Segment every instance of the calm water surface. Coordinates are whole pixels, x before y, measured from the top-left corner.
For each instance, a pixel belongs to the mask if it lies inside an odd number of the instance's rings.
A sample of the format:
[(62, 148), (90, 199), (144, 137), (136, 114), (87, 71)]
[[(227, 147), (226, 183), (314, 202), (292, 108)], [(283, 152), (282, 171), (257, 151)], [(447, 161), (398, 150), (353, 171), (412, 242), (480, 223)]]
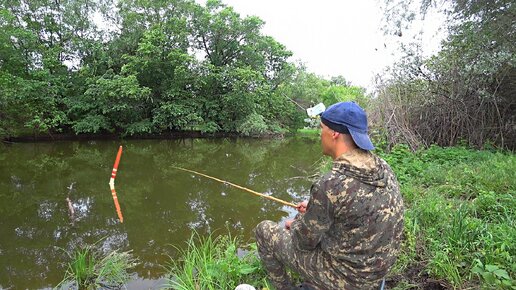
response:
[[(265, 219), (281, 221), (296, 214), (289, 208), (206, 178), (176, 170), (171, 166), (179, 166), (202, 172), (294, 203), (306, 198), (311, 182), (307, 177), (317, 172), (317, 162), (321, 157), (319, 140), (306, 138), (290, 138), (279, 140), (234, 139), (205, 139), (114, 141), (64, 142), (0, 145), (0, 288), (25, 289), (40, 289), (54, 286), (60, 282), (70, 260), (67, 253), (86, 243), (97, 243), (105, 251), (131, 249), (140, 262), (135, 271), (135, 279), (129, 288), (149, 287), (165, 274), (162, 266), (178, 253), (171, 245), (182, 246), (194, 230), (202, 234), (213, 232), (227, 233), (226, 227), (234, 234), (242, 235), (245, 242), (253, 239), (252, 230), (257, 223)], [(116, 214), (108, 183), (119, 144), (124, 148), (115, 184), (124, 217), (124, 223), (120, 223)], [(67, 198), (71, 200), (75, 215), (70, 217)]]

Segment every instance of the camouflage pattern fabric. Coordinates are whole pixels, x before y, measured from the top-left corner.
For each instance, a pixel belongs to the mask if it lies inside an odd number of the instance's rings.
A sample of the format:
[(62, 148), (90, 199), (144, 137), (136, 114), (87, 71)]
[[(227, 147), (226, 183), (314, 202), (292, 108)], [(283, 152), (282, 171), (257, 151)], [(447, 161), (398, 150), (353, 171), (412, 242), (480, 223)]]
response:
[(291, 289), (290, 281), (285, 271), (287, 267), (300, 274), (302, 278), (322, 289), (377, 289), (380, 281), (395, 262), (399, 249), (403, 227), (403, 203), (400, 193), (398, 183), (392, 170), (384, 160), (367, 151), (356, 149), (341, 156), (334, 161), (333, 169), (312, 185), (306, 213), (297, 215), (289, 230), (282, 229), (276, 223), (269, 221), (262, 221), (255, 230), (259, 254), (273, 284), (279, 289)]

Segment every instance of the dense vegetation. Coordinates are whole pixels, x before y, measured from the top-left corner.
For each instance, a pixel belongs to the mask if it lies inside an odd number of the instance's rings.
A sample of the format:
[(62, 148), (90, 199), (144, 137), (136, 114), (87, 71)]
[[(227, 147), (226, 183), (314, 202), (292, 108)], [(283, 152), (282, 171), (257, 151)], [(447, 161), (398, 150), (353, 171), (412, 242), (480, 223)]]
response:
[(443, 41), (441, 49), (436, 55), (425, 59), (422, 54), (421, 42), (404, 43), (400, 50), (404, 50), (404, 57), (380, 78), (378, 97), (373, 116), (378, 125), (384, 128), (391, 144), (400, 142), (408, 144), (414, 149), (432, 144), (451, 146), (465, 140), (469, 144), (480, 147), (488, 141), (500, 147), (516, 149), (516, 54), (516, 25), (515, 21), (516, 11), (515, 2), (510, 0), (487, 1), (479, 0), (433, 0), (409, 1), (385, 0), (386, 32), (402, 36), (404, 32), (408, 31), (418, 15), (426, 16), (429, 11), (438, 11), (447, 14), (446, 27), (449, 36)]
[(281, 134), (303, 126), (304, 108), (319, 102), (329, 105), (340, 100), (354, 100), (367, 107), (372, 121), (388, 138), (390, 144), (406, 143), (413, 149), (431, 144), (454, 145), (462, 140), (479, 147), (488, 142), (503, 148), (515, 148), (516, 138), (515, 98), (516, 88), (515, 50), (516, 36), (514, 0), (489, 1), (428, 0), (414, 1), (385, 0), (385, 32), (402, 36), (418, 14), (424, 16), (432, 9), (448, 14), (447, 37), (440, 52), (428, 59), (421, 55), (421, 43), (405, 43), (399, 49), (405, 53), (401, 60), (379, 76), (375, 98), (366, 98), (362, 88), (350, 86), (342, 76), (327, 80), (307, 71), (303, 65), (290, 62), (291, 52), (283, 45), (260, 31), (264, 23), (257, 16), (242, 17), (231, 8), (216, 0), (201, 5), (192, 0), (150, 1), (121, 0), (116, 2), (97, 0), (49, 1), (6, 0), (0, 4), (0, 138), (27, 135), (66, 133), (79, 134), (152, 135), (177, 131), (226, 132), (244, 135)]
[[(400, 182), (406, 208), (404, 238), (401, 253), (394, 268), (387, 277), (388, 289), (468, 289), (481, 287), (487, 289), (514, 289), (516, 269), (516, 161), (514, 154), (487, 150), (479, 151), (461, 147), (443, 148), (435, 146), (414, 153), (405, 145), (398, 145), (389, 154), (379, 150), (379, 154), (389, 162), (396, 173)], [(256, 286), (268, 287), (263, 270), (252, 255), (238, 261), (234, 240), (224, 238), (195, 239), (190, 241), (179, 263), (175, 263), (170, 273), (174, 289), (196, 289), (194, 285), (202, 285), (201, 289), (233, 289), (234, 285), (244, 282)], [(329, 159), (321, 166), (324, 172), (331, 164)], [(232, 285), (225, 288), (220, 285)]]
[(302, 65), (295, 65), (287, 60), (293, 54), (283, 45), (260, 31), (264, 21), (252, 16), (243, 18), (231, 8), (216, 0), (210, 0), (204, 6), (190, 0), (150, 1), (121, 0), (116, 2), (96, 0), (51, 1), (47, 0), (7, 0), (0, 3), (0, 138), (23, 135), (52, 134), (59, 133), (137, 135), (179, 131), (227, 132), (245, 135), (280, 133), (302, 126), (304, 115), (302, 108), (324, 99), (328, 105), (339, 100), (363, 98), (363, 89), (349, 86), (341, 76), (328, 81), (307, 72)]
[(513, 289), (516, 285), (515, 275), (516, 239), (516, 158), (510, 153), (471, 150), (464, 147), (441, 148), (435, 146), (412, 154), (407, 146), (399, 145), (390, 154), (381, 154), (391, 164), (399, 179), (406, 208), (405, 217), (405, 233), (402, 253), (391, 276), (401, 289), (422, 283), (428, 285), (433, 278), (448, 288), (466, 288), (480, 284), (489, 289)]

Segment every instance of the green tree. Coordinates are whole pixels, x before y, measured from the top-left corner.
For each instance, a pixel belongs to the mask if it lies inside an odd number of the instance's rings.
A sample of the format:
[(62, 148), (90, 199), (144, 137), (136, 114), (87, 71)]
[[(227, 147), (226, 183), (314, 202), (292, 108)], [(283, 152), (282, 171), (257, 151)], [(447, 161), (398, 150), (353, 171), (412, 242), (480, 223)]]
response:
[[(419, 11), (410, 11), (410, 2), (396, 1), (386, 1), (386, 18), (392, 21), (390, 29), (401, 29), (410, 26), (418, 12), (424, 16), (431, 7), (446, 7), (440, 11), (448, 15), (447, 30), (449, 35), (442, 45), (443, 49), (436, 55), (425, 60), (418, 49), (407, 49), (407, 58), (395, 66), (391, 74), (381, 88), (379, 102), (398, 105), (384, 110), (384, 119), (394, 122), (388, 126), (394, 135), (404, 131), (409, 138), (426, 144), (437, 143), (443, 145), (452, 145), (464, 140), (473, 145), (482, 146), (486, 142), (491, 141), (502, 147), (516, 148), (516, 134), (512, 127), (516, 121), (514, 96), (516, 85), (513, 80), (516, 73), (516, 61), (515, 50), (516, 36), (514, 18), (516, 7), (513, 1), (504, 0), (496, 1), (421, 1)], [(394, 110), (398, 112), (395, 118), (389, 118), (392, 114)]]
[(279, 87), (279, 92), (287, 97), (300, 106), (305, 109), (322, 101), (323, 99), (323, 94), (326, 89), (330, 87), (331, 83), (323, 78), (316, 75), (316, 74), (308, 72), (306, 68), (303, 64), (298, 65), (292, 78), (287, 82), (286, 82)]
[(78, 97), (70, 105), (69, 113), (76, 121), (72, 123), (72, 127), (75, 133), (92, 133), (113, 132), (129, 135), (152, 132), (152, 122), (145, 113), (145, 103), (150, 96), (150, 89), (139, 86), (136, 76), (132, 75), (124, 76), (116, 75), (108, 71), (103, 77), (92, 77), (87, 80), (88, 84), (88, 88), (82, 96)]
[(201, 6), (197, 6), (194, 12), (194, 17), (192, 23), (192, 28), (194, 35), (194, 48), (204, 53), (206, 58), (213, 66), (218, 67), (229, 65), (248, 65), (257, 64), (252, 62), (255, 52), (250, 49), (261, 39), (260, 30), (263, 25), (263, 21), (258, 18), (253, 16), (242, 19), (232, 8), (225, 5), (219, 0), (208, 0), (205, 7)]
[(364, 108), (367, 107), (367, 99), (365, 95), (365, 91), (362, 87), (339, 85), (332, 85), (326, 89), (322, 94), (322, 100), (325, 105), (329, 106), (338, 102), (353, 101), (357, 103)]
[(1, 2), (0, 7), (0, 38), (2, 45), (0, 45), (0, 72), (2, 85), (4, 89), (0, 94), (0, 105), (3, 116), (0, 122), (0, 134), (7, 135), (15, 135), (28, 129), (34, 133), (49, 133), (63, 128), (67, 124), (67, 119), (63, 109), (69, 88), (68, 83), (73, 69), (80, 65), (82, 56), (87, 52), (88, 45), (95, 39), (95, 29), (89, 18), (97, 7), (94, 2), (86, 0), (69, 1), (61, 2), (40, 0), (27, 2), (14, 0)]
[[(288, 60), (292, 53), (282, 44), (260, 32), (264, 22), (256, 17), (242, 17), (231, 8), (218, 1), (210, 0), (203, 6), (189, 0), (159, 1), (121, 0), (116, 2), (89, 0), (54, 1), (46, 0), (8, 0), (0, 3), (0, 86), (0, 133), (2, 137), (31, 133), (73, 132), (77, 134), (90, 133), (136, 134), (196, 130), (207, 132), (221, 131), (248, 135), (282, 133), (297, 126), (300, 114), (284, 92), (297, 70)], [(102, 25), (96, 26), (100, 14)]]
[[(264, 36), (259, 32), (264, 22), (256, 17), (249, 17), (243, 18), (230, 7), (224, 5), (219, 1), (208, 1), (205, 7), (200, 5), (195, 8), (192, 29), (194, 38), (193, 47), (204, 59), (200, 64), (201, 85), (198, 93), (202, 100), (202, 107), (205, 114), (201, 117), (214, 128), (219, 128), (224, 131), (235, 132), (243, 132), (244, 128), (250, 124), (256, 124), (258, 131), (279, 131), (283, 128), (288, 126), (281, 117), (283, 112), (270, 106), (270, 100), (279, 97), (273, 92), (284, 80), (288, 79), (292, 67), (286, 62), (291, 53), (283, 46), (270, 37)], [(271, 110), (275, 113), (270, 115)]]

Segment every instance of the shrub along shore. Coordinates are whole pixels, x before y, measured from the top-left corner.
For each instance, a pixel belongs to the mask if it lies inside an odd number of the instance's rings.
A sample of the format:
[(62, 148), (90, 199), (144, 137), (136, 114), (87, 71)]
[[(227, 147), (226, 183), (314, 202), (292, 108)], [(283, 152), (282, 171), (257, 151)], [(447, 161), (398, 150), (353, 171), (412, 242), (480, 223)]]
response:
[[(396, 264), (386, 278), (388, 289), (515, 289), (516, 258), (516, 157), (512, 152), (489, 150), (475, 150), (460, 146), (444, 148), (435, 146), (413, 152), (405, 145), (396, 145), (389, 153), (381, 149), (376, 150), (391, 166), (398, 176), (405, 204), (405, 229), (401, 252)], [(265, 288), (272, 289), (267, 282), (266, 274), (257, 257), (255, 244), (245, 245), (236, 237), (226, 235), (202, 237), (196, 234), (185, 245), (176, 245), (180, 250), (180, 257), (172, 260), (169, 267), (167, 288), (176, 289), (232, 289), (240, 283), (251, 284), (260, 289)], [(330, 169), (331, 160), (326, 158), (321, 165), (321, 172)], [(238, 248), (249, 250), (243, 257), (236, 254)]]

